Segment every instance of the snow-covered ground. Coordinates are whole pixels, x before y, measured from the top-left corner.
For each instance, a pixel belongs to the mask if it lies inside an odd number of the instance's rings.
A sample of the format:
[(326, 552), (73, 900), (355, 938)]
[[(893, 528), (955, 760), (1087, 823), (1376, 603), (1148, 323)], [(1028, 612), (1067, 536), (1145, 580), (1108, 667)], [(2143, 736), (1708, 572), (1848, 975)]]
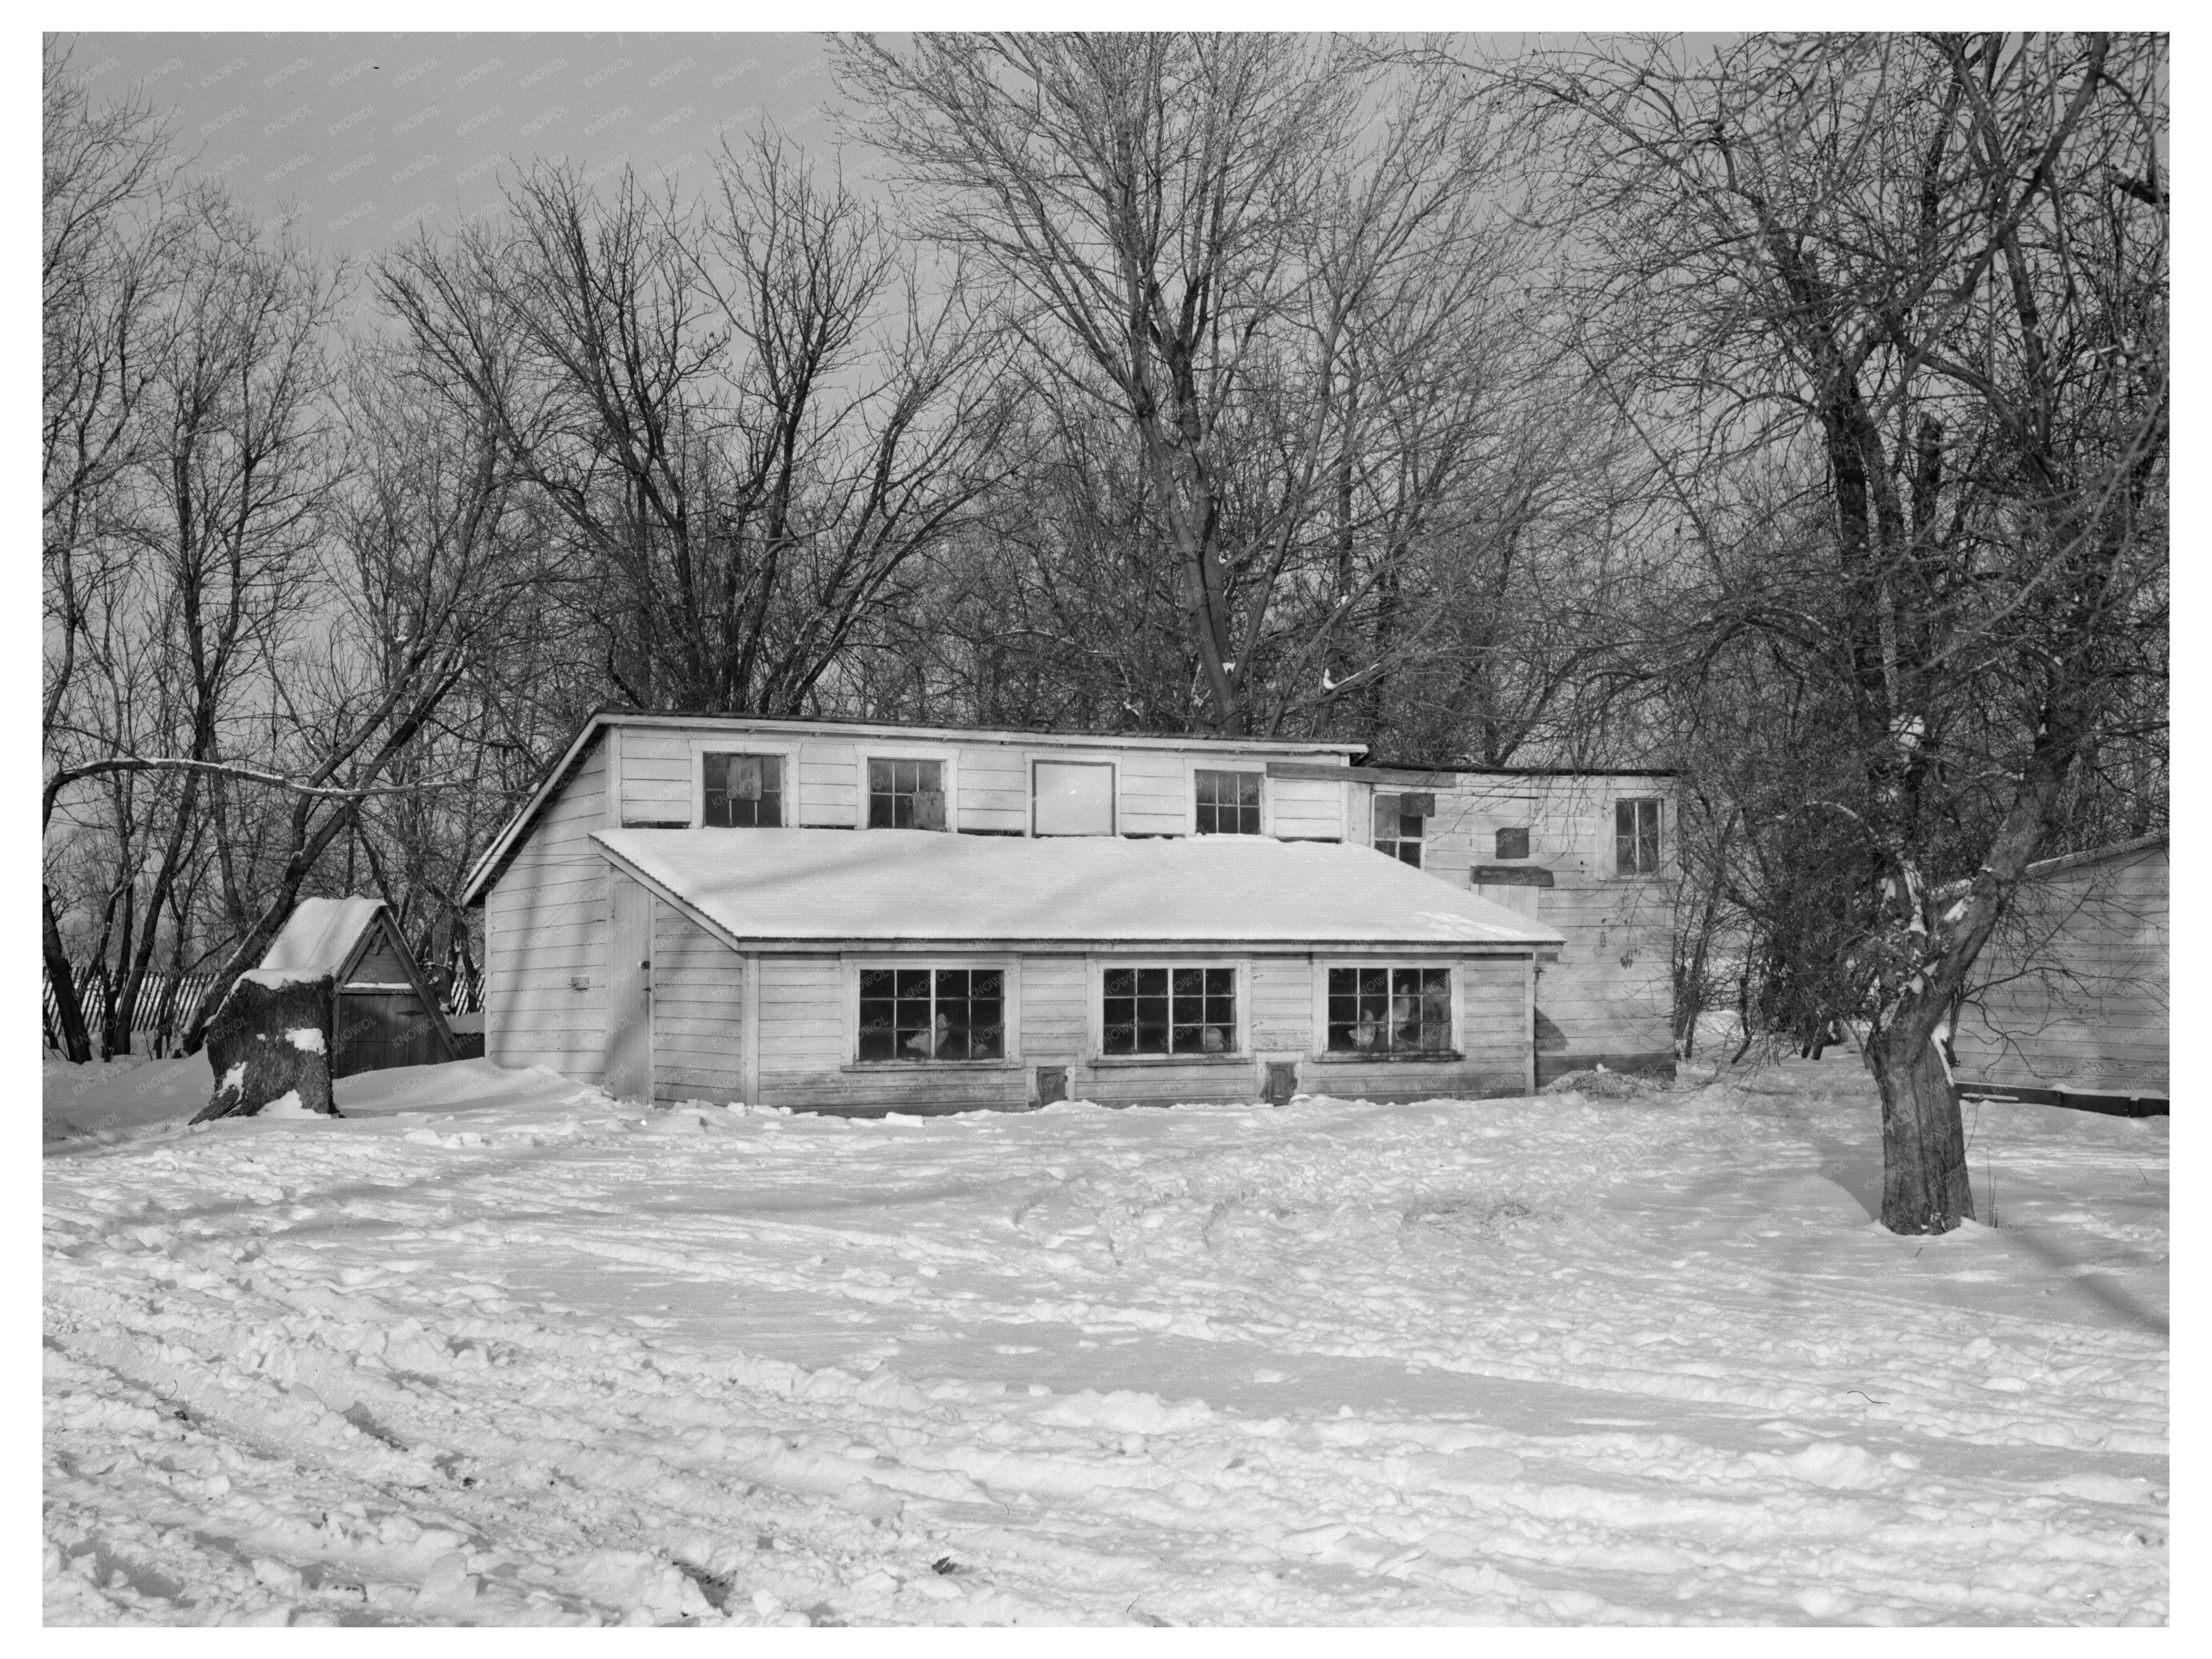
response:
[(1985, 1104), (1975, 1115), (1972, 1168), (1986, 1224), (1929, 1241), (1888, 1237), (1868, 1218), (1880, 1176), (1871, 1091), (1853, 1056), (1835, 1054), (1632, 1102), (1548, 1100), (1115, 1111), (1069, 1103), (1032, 1114), (861, 1122), (711, 1108), (629, 1110), (554, 1075), (470, 1062), (342, 1080), (343, 1120), (182, 1123), (210, 1087), (204, 1061), (48, 1070), (45, 1291), (46, 1618), (56, 1623), (2156, 1623), (2167, 1616), (2167, 1123)]

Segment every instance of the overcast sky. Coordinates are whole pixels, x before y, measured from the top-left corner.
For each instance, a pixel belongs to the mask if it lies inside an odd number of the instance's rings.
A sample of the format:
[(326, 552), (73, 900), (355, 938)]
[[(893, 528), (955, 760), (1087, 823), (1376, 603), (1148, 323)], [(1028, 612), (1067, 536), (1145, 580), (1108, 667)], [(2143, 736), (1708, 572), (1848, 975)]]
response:
[(736, 136), (769, 118), (811, 151), (826, 155), (831, 145), (826, 107), (833, 95), (823, 38), (817, 35), (748, 33), (474, 34), (82, 33), (61, 37), (74, 46), (72, 69), (90, 76), (94, 100), (137, 94), (171, 121), (179, 150), (264, 217), (293, 207), (307, 240), (337, 253), (373, 258), (404, 240), (419, 223), (449, 224), (493, 203), (511, 158), (569, 159), (594, 174), (629, 163), (651, 178), (667, 169), (699, 181), (726, 126)]

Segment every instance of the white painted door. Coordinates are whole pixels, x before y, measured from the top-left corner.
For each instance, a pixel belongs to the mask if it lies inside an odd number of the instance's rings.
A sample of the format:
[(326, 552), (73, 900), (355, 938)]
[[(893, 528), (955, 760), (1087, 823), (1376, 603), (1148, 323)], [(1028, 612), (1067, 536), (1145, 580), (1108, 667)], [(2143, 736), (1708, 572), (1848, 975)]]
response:
[(651, 979), (652, 896), (640, 884), (617, 873), (611, 878), (613, 886), (605, 1085), (608, 1092), (622, 1099), (648, 1101), (652, 1098), (652, 1040)]

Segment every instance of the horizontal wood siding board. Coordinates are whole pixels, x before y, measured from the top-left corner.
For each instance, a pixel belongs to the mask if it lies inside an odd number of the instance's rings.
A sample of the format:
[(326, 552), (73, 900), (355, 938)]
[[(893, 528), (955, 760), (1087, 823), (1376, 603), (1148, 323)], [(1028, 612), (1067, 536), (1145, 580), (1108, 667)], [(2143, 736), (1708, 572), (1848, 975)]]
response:
[(721, 940), (707, 933), (672, 905), (655, 900), (653, 947), (653, 1093), (662, 1102), (702, 1099), (725, 1102), (741, 1098), (744, 1089), (743, 1043), (743, 958)]
[(1030, 1101), (1029, 1075), (1026, 1068), (951, 1073), (936, 1076), (911, 1069), (872, 1075), (865, 1070), (770, 1068), (764, 1042), (760, 1091), (762, 1104), (817, 1111), (933, 1113), (972, 1109), (1004, 1109), (1024, 1108)]
[(1482, 1062), (1471, 1056), (1466, 1062), (1311, 1065), (1301, 1067), (1300, 1087), (1304, 1092), (1342, 1098), (1399, 1102), (1437, 1098), (1489, 1098), (1524, 1094), (1524, 1063), (1516, 1056), (1510, 1061)]
[(547, 805), (484, 896), (486, 969), (484, 1001), (487, 1056), (505, 1066), (546, 1064), (584, 1081), (598, 1080), (605, 1016), (604, 977), (608, 895), (606, 868), (587, 838), (606, 823), (606, 767), (604, 744), (587, 753)]

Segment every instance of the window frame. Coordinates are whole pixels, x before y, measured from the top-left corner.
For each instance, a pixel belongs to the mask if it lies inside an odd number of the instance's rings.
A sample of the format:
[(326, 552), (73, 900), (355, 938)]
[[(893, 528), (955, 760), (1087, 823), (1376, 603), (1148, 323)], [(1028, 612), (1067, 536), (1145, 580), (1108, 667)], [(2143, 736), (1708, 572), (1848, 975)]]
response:
[(945, 804), (945, 823), (942, 833), (957, 833), (958, 827), (957, 795), (957, 751), (947, 746), (929, 744), (856, 745), (855, 777), (855, 828), (863, 830), (878, 827), (870, 823), (871, 808), (870, 767), (876, 761), (934, 762), (941, 764)]
[[(1179, 956), (1153, 952), (1135, 952), (1091, 957), (1086, 975), (1086, 1064), (1092, 1066), (1248, 1066), (1253, 1061), (1250, 1032), (1251, 959), (1216, 954)], [(1127, 969), (1226, 969), (1232, 972), (1236, 1040), (1233, 1048), (1223, 1053), (1109, 1054), (1104, 1048), (1104, 987), (1107, 972)]]
[(736, 737), (690, 739), (690, 805), (689, 824), (692, 829), (736, 830), (762, 827), (709, 825), (705, 822), (705, 758), (709, 753), (778, 757), (783, 774), (781, 828), (797, 828), (802, 822), (799, 808), (798, 743), (764, 739), (744, 734)]
[[(1613, 876), (1620, 879), (1647, 880), (1662, 877), (1666, 867), (1667, 827), (1666, 797), (1662, 795), (1639, 794), (1612, 797), (1613, 821), (1610, 830), (1611, 865)], [(1624, 867), (1620, 859), (1620, 811), (1624, 806), (1639, 806), (1647, 805), (1652, 808), (1651, 836), (1653, 859), (1650, 866)], [(1640, 829), (1632, 837), (1639, 843), (1642, 839)]]
[[(1412, 844), (1420, 850), (1420, 858), (1411, 861), (1406, 860), (1399, 851), (1409, 840), (1401, 834), (1389, 838), (1390, 848), (1386, 852), (1382, 843), (1384, 839), (1375, 833), (1376, 805), (1382, 799), (1401, 799), (1407, 794), (1429, 792), (1375, 787), (1370, 790), (1368, 814), (1368, 844), (1376, 850), (1415, 870), (1426, 870), (1425, 855), (1430, 839), (1426, 832), (1430, 821), (1430, 816), (1421, 815), (1423, 831), (1418, 838), (1413, 838)], [(1401, 828), (1404, 812), (1398, 813)]]
[[(1020, 1070), (1024, 1063), (1020, 1050), (1020, 957), (1000, 954), (968, 955), (939, 953), (899, 955), (871, 953), (842, 957), (840, 973), (842, 1072), (866, 1075)], [(865, 1060), (860, 1059), (860, 989), (862, 971), (900, 969), (995, 971), (1001, 973), (1004, 1036), (1001, 1055), (995, 1059), (918, 1059)]]
[[(1249, 835), (1259, 838), (1272, 836), (1272, 794), (1264, 765), (1241, 764), (1192, 757), (1186, 769), (1186, 799), (1188, 810), (1188, 833), (1194, 837), (1204, 835)], [(1201, 772), (1252, 777), (1258, 781), (1257, 828), (1249, 831), (1200, 830), (1197, 790)]]
[[(1120, 800), (1120, 765), (1115, 758), (1097, 759), (1079, 758), (1068, 754), (1031, 754), (1026, 757), (1027, 807), (1026, 837), (1038, 839), (1110, 839), (1120, 836), (1122, 815)], [(1041, 832), (1038, 828), (1037, 768), (1045, 765), (1097, 768), (1108, 771), (1109, 829), (1103, 832)]]
[[(1328, 1065), (1383, 1065), (1416, 1063), (1458, 1063), (1465, 1061), (1464, 1036), (1466, 1024), (1464, 957), (1355, 956), (1316, 956), (1313, 958), (1311, 1060)], [(1389, 969), (1442, 969), (1447, 973), (1450, 1025), (1447, 1048), (1373, 1052), (1331, 1049), (1328, 1045), (1329, 976), (1333, 970)]]

